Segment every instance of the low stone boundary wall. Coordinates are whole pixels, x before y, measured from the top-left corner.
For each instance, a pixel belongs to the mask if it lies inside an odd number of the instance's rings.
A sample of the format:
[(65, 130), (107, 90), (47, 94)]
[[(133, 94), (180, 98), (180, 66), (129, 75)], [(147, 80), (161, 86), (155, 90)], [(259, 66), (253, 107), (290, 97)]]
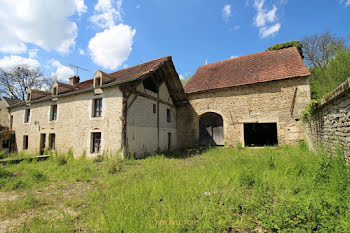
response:
[(306, 124), (307, 141), (308, 141), (310, 147), (315, 149), (316, 147), (321, 146), (330, 152), (334, 152), (338, 145), (342, 147), (345, 153), (346, 160), (350, 162), (350, 78), (341, 85), (331, 94), (319, 101), (319, 106), (311, 121)]

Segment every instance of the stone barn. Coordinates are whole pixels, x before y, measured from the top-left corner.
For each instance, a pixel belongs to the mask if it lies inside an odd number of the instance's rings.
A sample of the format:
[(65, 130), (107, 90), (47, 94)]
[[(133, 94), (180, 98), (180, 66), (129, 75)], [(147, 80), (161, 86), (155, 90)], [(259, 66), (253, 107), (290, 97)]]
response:
[(198, 143), (199, 145), (256, 146), (265, 146), (293, 144), (304, 138), (304, 131), (300, 117), (302, 112), (310, 101), (309, 72), (302, 59), (297, 49), (293, 47), (280, 50), (262, 52), (200, 66), (184, 88), (189, 101), (187, 105), (178, 109), (178, 120), (177, 124), (178, 130), (178, 143), (184, 146)]
[(258, 146), (292, 144), (305, 137), (300, 114), (310, 101), (309, 72), (296, 48), (287, 48), (282, 50), (262, 52), (201, 66), (183, 89), (171, 57), (166, 57), (154, 60), (109, 74), (98, 70), (91, 79), (81, 82), (78, 76), (70, 76), (70, 83), (55, 82), (50, 92), (31, 90), (27, 93), (27, 101), (15, 102), (6, 107), (7, 117), (11, 121), (10, 126), (18, 151), (26, 153), (45, 153), (48, 149), (64, 153), (71, 150), (75, 156), (85, 155), (91, 157), (105, 153), (120, 153), (139, 157), (156, 152), (197, 145)]

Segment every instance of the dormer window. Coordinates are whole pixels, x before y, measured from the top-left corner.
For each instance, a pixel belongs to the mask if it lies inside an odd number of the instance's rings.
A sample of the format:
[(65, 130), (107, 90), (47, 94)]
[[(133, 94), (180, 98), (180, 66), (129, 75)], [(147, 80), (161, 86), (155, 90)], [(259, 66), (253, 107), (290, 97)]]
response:
[(55, 97), (58, 93), (57, 90), (57, 87), (54, 87), (52, 93)]
[(102, 81), (101, 77), (96, 77), (95, 80), (95, 87), (101, 86), (102, 84), (101, 83), (101, 79)]
[(30, 101), (31, 99), (31, 93), (27, 93), (27, 101)]

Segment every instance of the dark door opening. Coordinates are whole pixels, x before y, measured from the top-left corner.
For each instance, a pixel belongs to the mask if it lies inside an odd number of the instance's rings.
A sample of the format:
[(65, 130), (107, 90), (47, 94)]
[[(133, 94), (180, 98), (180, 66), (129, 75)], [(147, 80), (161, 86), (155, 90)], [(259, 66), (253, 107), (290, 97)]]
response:
[(220, 146), (224, 145), (224, 135), (223, 122), (223, 118), (218, 114), (211, 112), (209, 112), (202, 115), (201, 116), (199, 120), (199, 145), (215, 145)]
[(45, 150), (46, 144), (45, 146), (46, 140), (46, 135), (44, 132), (42, 135), (41, 133), (40, 140), (40, 155), (43, 155)]
[(245, 146), (253, 147), (268, 146), (273, 146), (278, 144), (277, 127), (277, 123), (248, 123), (244, 124), (244, 134)]

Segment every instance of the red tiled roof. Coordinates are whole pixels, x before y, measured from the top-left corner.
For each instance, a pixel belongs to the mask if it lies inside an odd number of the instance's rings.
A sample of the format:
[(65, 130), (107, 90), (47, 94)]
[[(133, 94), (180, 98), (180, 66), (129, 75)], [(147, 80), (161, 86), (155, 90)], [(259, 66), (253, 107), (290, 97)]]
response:
[[(165, 62), (172, 59), (170, 56), (157, 59), (128, 68), (111, 73), (106, 75), (111, 78), (111, 82), (123, 82), (132, 81), (136, 79), (140, 78), (144, 75), (155, 70)], [(72, 88), (72, 90), (64, 93), (68, 93), (85, 89), (92, 88), (93, 86), (93, 79), (90, 79), (79, 83), (74, 86), (69, 85), (64, 83), (58, 82), (60, 85)], [(52, 95), (50, 92), (46, 92), (34, 89), (32, 89), (35, 93), (41, 95), (39, 96), (32, 97), (33, 100), (47, 98)]]
[(56, 81), (58, 85), (59, 86), (60, 86), (71, 89), (75, 89), (75, 87), (69, 84), (64, 83), (57, 81)]
[[(170, 57), (164, 57), (162, 58), (161, 58), (144, 63), (128, 68), (121, 70), (108, 74), (108, 77), (113, 78), (112, 82), (130, 81), (141, 77), (146, 74), (153, 71), (154, 70), (160, 65), (164, 62), (172, 58)], [(77, 90), (80, 90), (93, 87), (93, 79), (91, 79), (77, 84), (76, 87)]]
[(298, 77), (302, 77), (310, 75), (310, 74), (301, 57), (298, 51), (295, 47), (278, 50), (262, 52), (222, 61), (211, 64), (200, 66), (192, 77), (184, 87), (186, 93), (191, 93), (215, 89), (231, 87), (258, 83), (284, 79)]
[(157, 68), (160, 64), (172, 58), (170, 57), (165, 57), (154, 60), (135, 66), (125, 69), (115, 72), (109, 74), (109, 77), (113, 78), (118, 81), (121, 81), (132, 80), (150, 72)]
[(8, 105), (12, 105), (17, 104), (23, 102), (24, 102), (24, 101), (17, 99), (10, 98), (6, 97), (3, 97), (7, 103)]

